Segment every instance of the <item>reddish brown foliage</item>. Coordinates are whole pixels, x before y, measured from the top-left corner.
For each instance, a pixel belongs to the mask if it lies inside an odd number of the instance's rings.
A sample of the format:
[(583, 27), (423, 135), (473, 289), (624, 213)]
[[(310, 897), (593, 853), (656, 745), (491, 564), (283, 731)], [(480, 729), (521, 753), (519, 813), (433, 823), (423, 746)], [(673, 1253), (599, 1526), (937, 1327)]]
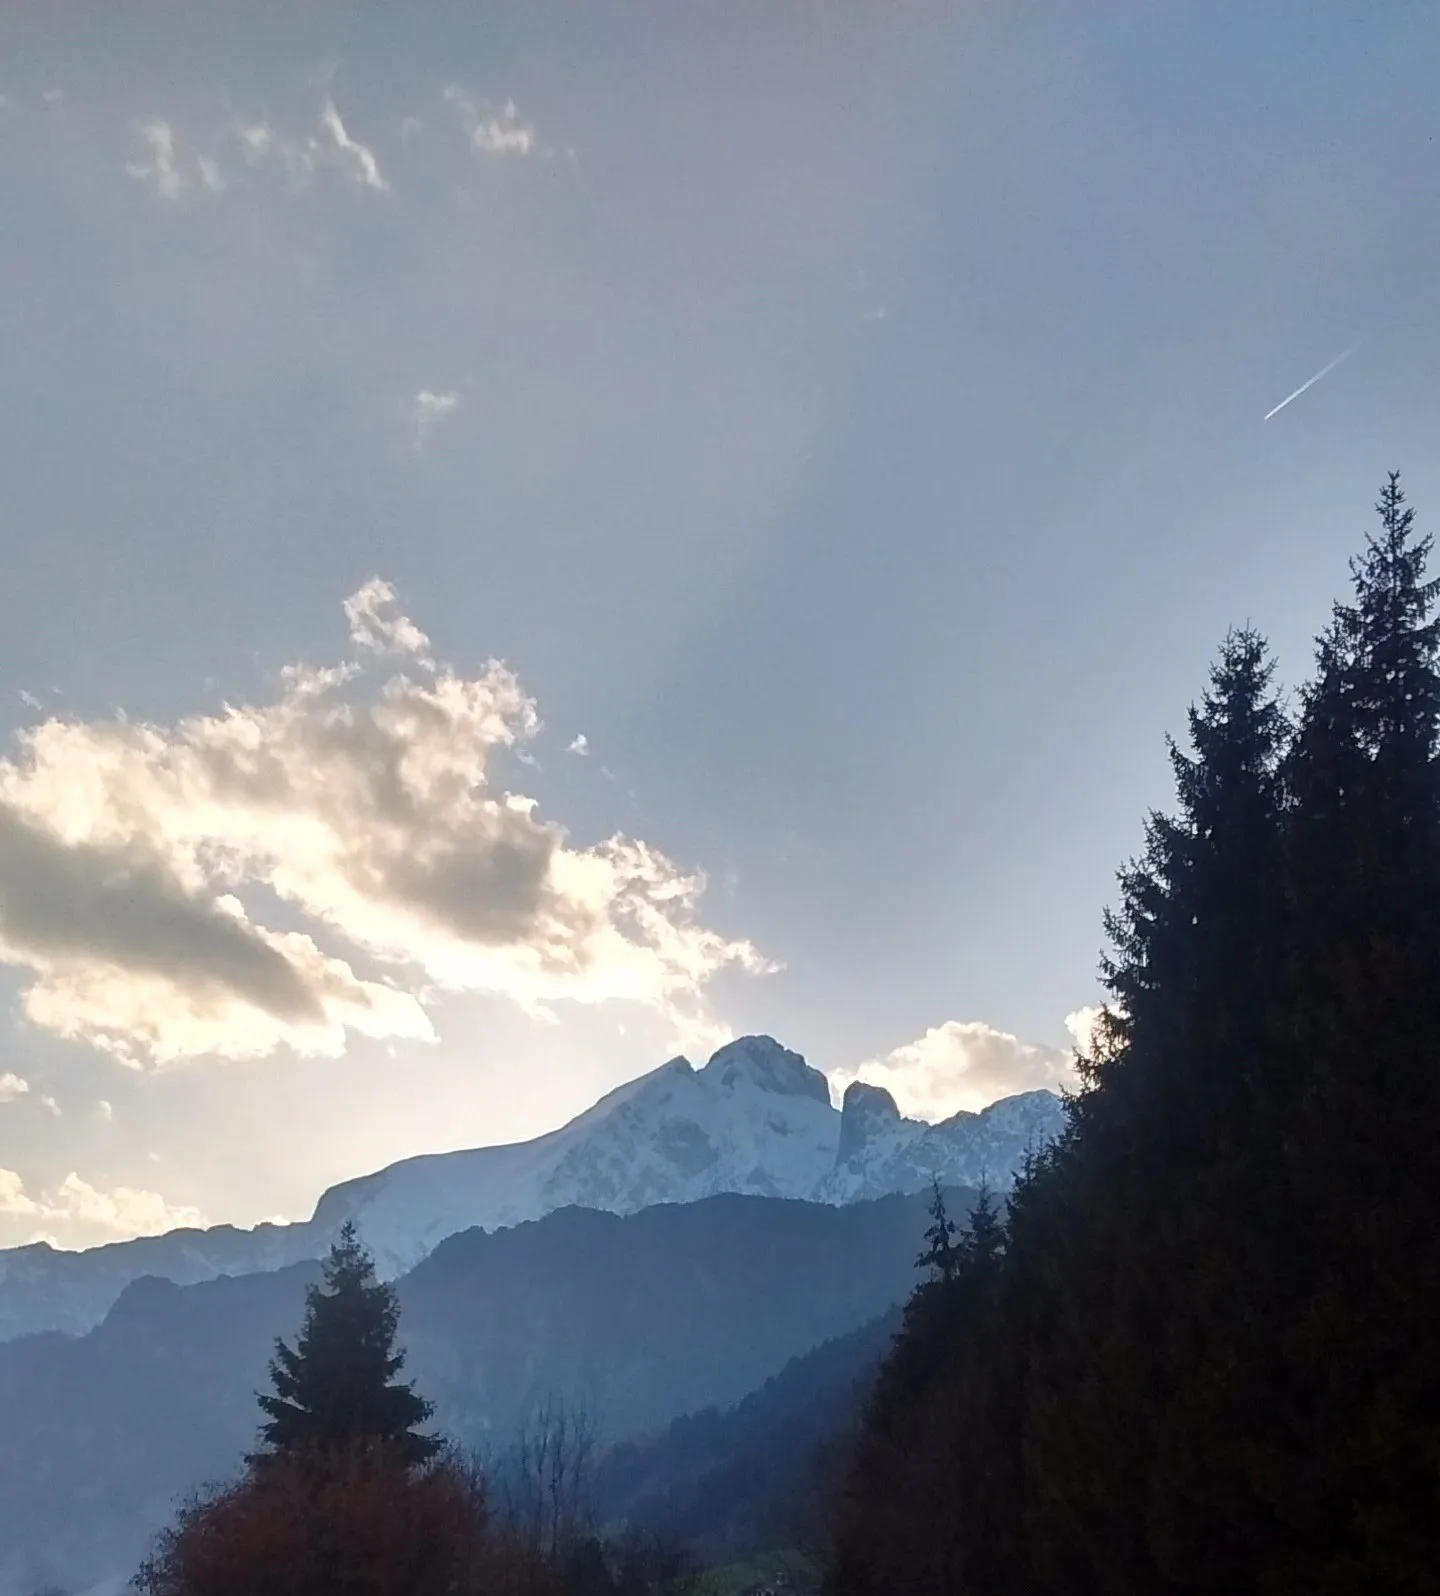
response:
[(253, 1467), (239, 1482), (191, 1503), (163, 1536), (135, 1582), (146, 1596), (356, 1596), (535, 1596), (550, 1596), (551, 1581), (539, 1559), (491, 1516), (480, 1476), (451, 1459), (419, 1471), (405, 1469), (389, 1454), (372, 1448), (319, 1456), (278, 1456)]

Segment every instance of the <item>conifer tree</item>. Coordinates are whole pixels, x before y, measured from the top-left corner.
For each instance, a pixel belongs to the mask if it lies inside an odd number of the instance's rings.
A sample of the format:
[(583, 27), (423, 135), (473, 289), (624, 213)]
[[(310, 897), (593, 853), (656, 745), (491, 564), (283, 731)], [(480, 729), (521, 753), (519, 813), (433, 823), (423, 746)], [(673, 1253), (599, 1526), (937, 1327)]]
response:
[(989, 1278), (998, 1267), (1005, 1247), (1005, 1228), (987, 1178), (982, 1179), (966, 1230), (959, 1244), (961, 1267), (968, 1275)]
[(1286, 1349), (1304, 1405), (1269, 1469), (1292, 1486), (1278, 1505), (1296, 1525), (1293, 1579), (1350, 1588), (1421, 1589), (1440, 1559), (1440, 1361), (1434, 1327), (1440, 1320), (1440, 1263), (1434, 1238), (1434, 1192), (1440, 1189), (1440, 769), (1436, 759), (1440, 716), (1440, 582), (1425, 576), (1431, 540), (1418, 534), (1394, 473), (1376, 505), (1381, 527), (1352, 566), (1353, 599), (1337, 606), (1317, 649), (1317, 666), (1289, 774), (1295, 1053), (1308, 1078), (1290, 1144), (1289, 1167), (1307, 1220), (1306, 1287)]
[(957, 1233), (957, 1226), (948, 1216), (938, 1176), (932, 1179), (932, 1196), (928, 1211), (932, 1223), (924, 1233), (926, 1248), (916, 1260), (916, 1267), (933, 1270), (933, 1278), (946, 1283), (952, 1279), (960, 1260), (960, 1255), (954, 1239)]
[(1230, 635), (1190, 723), (1189, 749), (1171, 746), (1177, 809), (1148, 819), (1143, 856), (1123, 872), (1104, 971), (1113, 1001), (1060, 1143), (1033, 1161), (1011, 1199), (989, 1276), (971, 1263), (987, 1228), (982, 1216), (958, 1242), (950, 1280), (920, 1286), (865, 1414), (841, 1511), (829, 1582), (833, 1596), (882, 1596), (890, 1591), (1076, 1596), (1225, 1591), (1257, 1596), (1335, 1596), (1432, 1590), (1440, 1560), (1440, 1274), (1435, 1218), (1440, 1166), (1440, 583), (1426, 578), (1428, 552), (1393, 475), (1379, 499), (1380, 528), (1352, 566), (1353, 596), (1333, 612), (1294, 734), (1272, 692), (1265, 643), (1249, 629)]
[(440, 1450), (441, 1441), (415, 1432), (431, 1415), (432, 1405), (414, 1393), (412, 1384), (395, 1382), (405, 1356), (395, 1346), (400, 1307), (393, 1288), (375, 1278), (373, 1259), (361, 1243), (353, 1223), (347, 1221), (324, 1264), (324, 1284), (309, 1289), (305, 1319), (294, 1349), (279, 1338), (269, 1370), (274, 1392), (257, 1398), (267, 1418), (262, 1435), (270, 1454), (335, 1453), (378, 1446), (411, 1467), (425, 1463)]
[[(1280, 767), (1288, 726), (1271, 687), (1272, 668), (1263, 637), (1247, 628), (1226, 636), (1203, 698), (1189, 713), (1189, 749), (1170, 742), (1177, 811), (1148, 817), (1143, 856), (1120, 872), (1120, 907), (1105, 918), (1113, 950), (1101, 966), (1114, 1002), (1093, 1055), (1080, 1061), (1085, 1088), (1072, 1105), (1072, 1128), (1017, 1235), (1020, 1268), (1034, 1271), (1037, 1365), (1033, 1373), (1036, 1513), (1067, 1533), (1048, 1537), (1059, 1550), (1046, 1575), (1063, 1588), (1159, 1589), (1176, 1563), (1209, 1563), (1224, 1584), (1225, 1537), (1196, 1538), (1188, 1501), (1197, 1484), (1188, 1454), (1170, 1444), (1177, 1433), (1232, 1424), (1234, 1354), (1229, 1309), (1254, 1283), (1225, 1260), (1248, 1258), (1255, 1206), (1274, 1179), (1250, 1156), (1269, 1079), (1279, 973), (1283, 970)], [(1192, 1396), (1187, 1374), (1202, 1365), (1216, 1374), (1200, 1395), (1206, 1414), (1178, 1415)], [(1038, 1235), (1051, 1256), (1037, 1261), (1026, 1252)]]

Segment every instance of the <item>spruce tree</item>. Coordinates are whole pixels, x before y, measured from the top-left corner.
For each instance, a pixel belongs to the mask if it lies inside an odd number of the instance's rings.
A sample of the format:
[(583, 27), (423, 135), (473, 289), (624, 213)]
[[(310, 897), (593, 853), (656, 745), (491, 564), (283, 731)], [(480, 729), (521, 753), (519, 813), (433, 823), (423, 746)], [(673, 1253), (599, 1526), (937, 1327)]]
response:
[(1434, 1237), (1435, 1193), (1440, 1187), (1440, 789), (1436, 730), (1440, 727), (1440, 582), (1425, 576), (1432, 540), (1419, 536), (1394, 473), (1376, 505), (1381, 525), (1352, 567), (1352, 600), (1337, 606), (1317, 649), (1317, 666), (1289, 773), (1295, 1064), (1307, 1080), (1290, 1143), (1289, 1167), (1307, 1221), (1306, 1288), (1286, 1347), (1300, 1401), (1299, 1418), (1270, 1466), (1288, 1486), (1277, 1505), (1292, 1523), (1291, 1583), (1322, 1588), (1422, 1589), (1440, 1560), (1440, 1269)]
[(414, 1393), (412, 1384), (395, 1382), (405, 1356), (395, 1346), (400, 1308), (393, 1287), (376, 1279), (373, 1259), (361, 1243), (353, 1223), (347, 1221), (323, 1266), (323, 1285), (309, 1288), (304, 1324), (293, 1348), (277, 1337), (275, 1357), (268, 1368), (275, 1393), (257, 1397), (268, 1420), (261, 1431), (268, 1450), (252, 1461), (279, 1454), (331, 1453), (376, 1447), (410, 1466), (422, 1465), (440, 1451), (441, 1441), (415, 1432), (431, 1416), (432, 1405)]
[(986, 1223), (957, 1241), (951, 1278), (918, 1287), (860, 1430), (829, 1578), (834, 1596), (880, 1596), (889, 1591), (1085, 1596), (1221, 1591), (1271, 1596), (1430, 1591), (1440, 1558), (1440, 1276), (1435, 1217), (1440, 1165), (1440, 584), (1425, 576), (1428, 552), (1393, 475), (1380, 496), (1380, 527), (1352, 567), (1354, 595), (1334, 610), (1294, 735), (1273, 694), (1264, 641), (1248, 630), (1230, 635), (1191, 723), (1188, 750), (1171, 745), (1177, 808), (1149, 819), (1143, 856), (1123, 872), (1105, 971), (1113, 1003), (1060, 1143), (1033, 1161), (1012, 1198), (989, 1284), (969, 1260)]
[(932, 1179), (932, 1196), (928, 1211), (932, 1223), (924, 1233), (925, 1249), (916, 1260), (916, 1268), (933, 1270), (933, 1278), (945, 1283), (952, 1279), (960, 1260), (960, 1255), (954, 1239), (957, 1233), (957, 1225), (949, 1219), (939, 1178)]
[(971, 1276), (990, 1278), (998, 1268), (1005, 1248), (1005, 1227), (988, 1180), (983, 1177), (972, 1209), (967, 1228), (959, 1244), (962, 1269)]
[[(1017, 1267), (1030, 1273), (1036, 1368), (1031, 1372), (1034, 1514), (1044, 1521), (1045, 1578), (1060, 1589), (1160, 1590), (1185, 1567), (1210, 1570), (1211, 1588), (1223, 1588), (1243, 1554), (1226, 1534), (1200, 1534), (1190, 1504), (1202, 1485), (1180, 1436), (1241, 1423), (1231, 1311), (1252, 1290), (1251, 1255), (1269, 1256), (1253, 1211), (1275, 1182), (1253, 1153), (1270, 1081), (1278, 974), (1283, 969), (1280, 768), (1288, 726), (1271, 686), (1272, 667), (1263, 637), (1246, 628), (1225, 638), (1207, 690), (1189, 716), (1189, 748), (1170, 742), (1176, 812), (1149, 816), (1144, 854), (1120, 873), (1121, 905), (1105, 918), (1113, 949), (1101, 966), (1113, 1001), (1095, 1053), (1081, 1061), (1084, 1089), (1072, 1105), (1072, 1127), (1016, 1234)], [(1189, 1374), (1203, 1367), (1215, 1377), (1200, 1389)]]

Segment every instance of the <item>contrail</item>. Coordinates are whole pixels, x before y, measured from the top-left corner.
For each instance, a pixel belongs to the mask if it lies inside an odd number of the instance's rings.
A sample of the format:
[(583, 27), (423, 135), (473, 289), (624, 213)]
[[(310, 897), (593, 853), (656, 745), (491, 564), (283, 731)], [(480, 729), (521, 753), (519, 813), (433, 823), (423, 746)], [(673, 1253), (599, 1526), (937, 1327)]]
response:
[(1300, 386), (1264, 415), (1262, 420), (1267, 421), (1277, 414), (1292, 402), (1334, 370), (1359, 347), (1358, 343), (1349, 347)]

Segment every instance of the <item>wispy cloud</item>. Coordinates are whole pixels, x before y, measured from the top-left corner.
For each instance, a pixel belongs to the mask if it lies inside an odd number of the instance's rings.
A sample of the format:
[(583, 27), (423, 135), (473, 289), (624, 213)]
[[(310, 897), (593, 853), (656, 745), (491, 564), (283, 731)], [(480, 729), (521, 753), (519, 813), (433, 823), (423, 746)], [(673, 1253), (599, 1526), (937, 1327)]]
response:
[[(19, 734), (15, 756), (0, 762), (0, 960), (30, 972), (22, 1009), (36, 1026), (110, 1050), (130, 1063), (260, 1055), (282, 1047), (337, 1055), (351, 1033), (387, 1038), (430, 1038), (429, 1000), (445, 990), (501, 993), (538, 1015), (554, 1002), (633, 1001), (684, 1022), (704, 1013), (703, 988), (722, 967), (765, 968), (751, 944), (714, 933), (695, 918), (704, 883), (643, 840), (617, 836), (583, 847), (538, 815), (535, 800), (494, 786), (493, 757), (534, 737), (539, 713), (513, 673), (495, 661), (469, 676), (429, 658), (426, 634), (398, 609), (392, 588), (375, 579), (345, 602), (354, 652), (333, 667), (287, 667), (272, 699), (169, 725), (50, 719)], [(275, 901), (285, 904), (292, 929), (264, 924)]]
[(382, 193), (390, 187), (382, 175), (372, 150), (352, 137), (347, 131), (333, 100), (327, 99), (321, 112), (321, 137), (312, 143), (318, 164), (328, 161), (334, 162), (355, 184)]
[(147, 185), (163, 200), (174, 202), (187, 192), (197, 188), (212, 193), (218, 192), (225, 187), (223, 174), (217, 161), (205, 155), (183, 160), (177, 153), (174, 130), (166, 120), (154, 119), (140, 125), (136, 132), (144, 151), (141, 158), (127, 163), (125, 169), (129, 176)]
[(857, 1079), (888, 1089), (904, 1113), (931, 1121), (943, 1119), (961, 1110), (977, 1110), (1002, 1097), (1037, 1088), (1058, 1089), (1075, 1083), (1073, 1056), (1063, 1049), (1022, 1042), (1016, 1036), (981, 1022), (951, 1021), (928, 1030), (923, 1036), (880, 1057), (832, 1072), (832, 1078), (839, 1090)]
[(29, 1093), (31, 1089), (27, 1080), (12, 1072), (0, 1073), (0, 1104), (12, 1102)]
[(294, 187), (306, 187), (318, 174), (331, 170), (352, 186), (380, 193), (388, 192), (390, 185), (381, 170), (374, 150), (351, 135), (333, 99), (326, 97), (321, 109), (316, 133), (303, 137), (288, 135), (267, 119), (236, 122), (231, 130), (246, 162), (254, 168), (274, 167), (284, 171)]
[(342, 606), (347, 622), (351, 641), (357, 648), (372, 653), (423, 656), (430, 646), (429, 636), (399, 610), (397, 592), (391, 584), (377, 577), (370, 579), (344, 601)]
[(431, 432), (459, 406), (461, 396), (457, 390), (439, 391), (422, 388), (406, 401), (403, 407), (415, 450), (423, 450)]
[(590, 747), (587, 736), (582, 733), (576, 736), (567, 747), (566, 751), (582, 757), (588, 756), (590, 752)]
[(444, 100), (453, 107), (473, 149), (482, 155), (498, 157), (529, 155), (536, 149), (534, 128), (521, 120), (517, 106), (509, 99), (496, 109), (484, 102), (477, 105), (454, 84), (444, 90)]

